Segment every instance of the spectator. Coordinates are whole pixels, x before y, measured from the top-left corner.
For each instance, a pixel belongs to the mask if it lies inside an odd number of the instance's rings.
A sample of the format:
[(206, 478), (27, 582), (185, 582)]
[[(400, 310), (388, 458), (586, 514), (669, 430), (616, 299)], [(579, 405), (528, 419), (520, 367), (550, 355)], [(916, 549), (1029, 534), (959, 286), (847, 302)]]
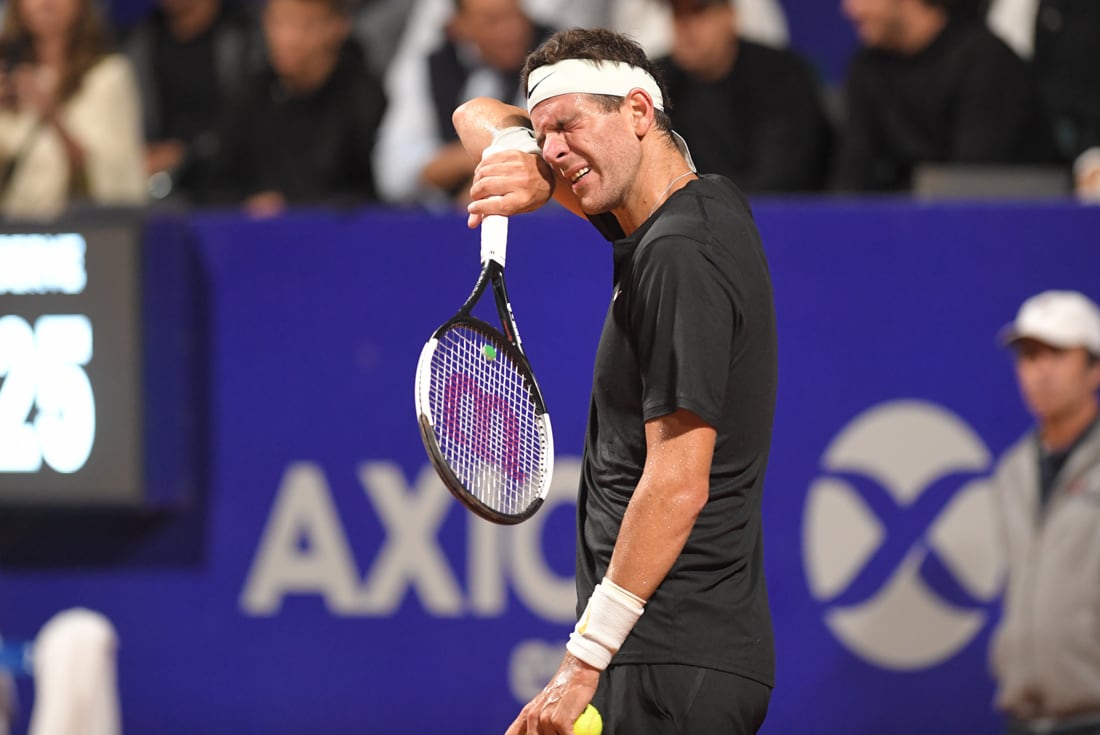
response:
[(189, 200), (206, 186), (209, 164), (217, 150), (219, 117), (226, 104), (239, 94), (248, 75), (256, 71), (262, 59), (262, 42), (254, 16), (243, 3), (221, 0), (159, 0), (151, 15), (128, 34), (123, 47), (137, 71), (143, 107), (145, 139), (145, 168), (153, 195), (161, 199), (169, 194)]
[(846, 83), (846, 115), (834, 183), (839, 189), (863, 191), (908, 189), (914, 167), (922, 162), (1004, 164), (1034, 164), (1051, 162), (1054, 151), (1042, 112), (1037, 85), (1027, 65), (973, 16), (972, 7), (959, 16), (952, 15), (953, 0), (843, 0), (843, 11), (854, 23), (863, 48), (854, 58)]
[(362, 48), (350, 38), (350, 8), (346, 0), (268, 0), (263, 11), (262, 25), (271, 65), (255, 77), (231, 109), (213, 174), (214, 200), (223, 203), (242, 203), (255, 215), (274, 215), (293, 204), (356, 204), (377, 200), (371, 156), (386, 102), (381, 82), (369, 72)]
[(0, 208), (7, 217), (49, 219), (61, 214), (70, 204), (82, 201), (120, 205), (141, 204), (144, 200), (139, 97), (131, 66), (123, 56), (109, 51), (105, 27), (92, 0), (15, 0), (7, 7), (0, 36)]
[[(428, 55), (402, 54), (391, 68), (386, 84), (395, 102), (383, 124), (377, 156), (380, 188), (385, 198), (400, 203), (435, 202), (466, 198), (475, 165), (463, 148), (451, 122), (451, 113), (461, 103), (478, 95), (523, 104), (518, 78), (526, 55), (550, 34), (550, 29), (535, 24), (525, 13), (518, 0), (454, 0), (453, 13), (446, 24), (446, 39)], [(409, 30), (420, 34), (424, 30), (414, 27)]]
[[(673, 41), (671, 30), (672, 20), (667, 0), (607, 0), (609, 26), (638, 40), (650, 56), (655, 58), (670, 53)], [(779, 0), (735, 0), (737, 13), (736, 18), (738, 33), (741, 38), (772, 47), (783, 48), (789, 44), (789, 32), (785, 12)]]
[(1100, 4), (1094, 0), (995, 0), (988, 17), (990, 27), (1025, 58), (1031, 59), (1039, 79), (1046, 111), (1053, 128), (1053, 135), (1060, 161), (1074, 165), (1078, 193), (1086, 200), (1100, 201), (1100, 42)]
[(806, 191), (821, 188), (825, 182), (831, 133), (816, 81), (810, 69), (792, 52), (738, 39), (734, 0), (667, 0), (673, 10), (674, 42), (671, 56), (657, 60), (675, 102), (670, 112), (673, 126), (688, 142), (699, 171), (724, 174), (746, 192)]
[(1016, 374), (1023, 400), (1038, 425), (1007, 451), (997, 464), (993, 486), (1008, 574), (1002, 618), (992, 638), (992, 662), (997, 681), (996, 706), (1008, 716), (1006, 735), (1058, 734), (1093, 735), (1100, 733), (1100, 622), (1096, 580), (1100, 577), (1100, 545), (1096, 544), (1100, 520), (1100, 424), (1097, 391), (1100, 387), (1100, 311), (1090, 299), (1077, 292), (1048, 291), (1026, 300), (1003, 336), (1015, 355)]
[[(29, 670), (22, 669), (17, 673), (33, 675), (36, 693), (28, 731), (30, 735), (118, 735), (121, 731), (120, 705), (117, 688), (116, 655), (118, 636), (112, 623), (101, 614), (82, 608), (73, 608), (60, 612), (49, 619), (31, 645), (33, 649), (32, 663)], [(0, 733), (7, 733), (14, 713), (14, 700), (4, 698), (5, 685), (11, 697), (10, 679), (0, 670)]]

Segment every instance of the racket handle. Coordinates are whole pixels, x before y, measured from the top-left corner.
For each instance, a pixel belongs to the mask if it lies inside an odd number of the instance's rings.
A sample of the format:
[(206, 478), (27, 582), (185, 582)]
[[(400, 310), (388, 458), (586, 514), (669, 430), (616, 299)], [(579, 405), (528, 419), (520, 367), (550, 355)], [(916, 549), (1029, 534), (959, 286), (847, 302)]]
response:
[(507, 244), (508, 218), (500, 215), (490, 215), (484, 217), (481, 224), (481, 261), (483, 265), (490, 260), (496, 261), (503, 268), (505, 264)]

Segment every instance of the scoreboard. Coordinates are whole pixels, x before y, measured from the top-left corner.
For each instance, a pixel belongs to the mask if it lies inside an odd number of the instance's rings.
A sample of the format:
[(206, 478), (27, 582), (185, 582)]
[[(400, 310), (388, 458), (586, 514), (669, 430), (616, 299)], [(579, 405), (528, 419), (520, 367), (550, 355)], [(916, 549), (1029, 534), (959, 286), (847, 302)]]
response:
[(140, 504), (143, 493), (143, 399), (141, 227), (136, 221), (89, 223), (81, 227), (27, 228), (0, 227), (0, 506), (127, 506)]

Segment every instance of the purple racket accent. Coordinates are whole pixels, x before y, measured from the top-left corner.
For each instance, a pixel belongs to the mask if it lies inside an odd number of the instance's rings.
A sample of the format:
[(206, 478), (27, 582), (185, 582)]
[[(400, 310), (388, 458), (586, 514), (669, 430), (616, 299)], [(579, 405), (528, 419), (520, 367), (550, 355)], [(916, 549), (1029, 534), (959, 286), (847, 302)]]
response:
[(521, 429), (515, 408), (506, 398), (483, 390), (475, 376), (455, 373), (447, 376), (441, 408), (442, 431), (447, 434), (457, 443), (467, 444), (475, 456), (498, 467), (515, 483), (523, 483), (527, 475), (521, 464)]

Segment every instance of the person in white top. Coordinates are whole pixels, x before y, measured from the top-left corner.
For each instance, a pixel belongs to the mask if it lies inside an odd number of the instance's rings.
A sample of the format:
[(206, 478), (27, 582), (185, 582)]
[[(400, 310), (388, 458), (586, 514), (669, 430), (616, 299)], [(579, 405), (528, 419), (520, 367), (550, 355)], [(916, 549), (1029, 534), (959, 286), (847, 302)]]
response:
[[(49, 619), (29, 645), (30, 655), (20, 662), (17, 673), (34, 676), (35, 699), (27, 735), (121, 735), (120, 703), (117, 682), (117, 659), (118, 635), (112, 623), (102, 614), (83, 608), (71, 608), (58, 613)], [(0, 669), (0, 735), (7, 735), (14, 715), (14, 691), (8, 674)]]
[(1077, 291), (1049, 290), (1025, 300), (1015, 319), (1000, 332), (1001, 341), (1012, 353), (1020, 395), (1034, 425), (998, 458), (992, 485), (1001, 552), (1008, 568), (1001, 616), (990, 642), (990, 663), (997, 682), (995, 706), (1006, 717), (1004, 735), (1100, 735), (1100, 601), (1096, 581), (1100, 576), (1100, 544), (1096, 543), (1100, 519), (1100, 315), (1100, 307), (1087, 296)]
[(519, 0), (421, 0), (412, 12), (401, 47), (390, 66), (385, 79), (387, 96), (392, 101), (382, 122), (374, 157), (377, 186), (385, 200), (405, 204), (443, 204), (464, 198), (475, 166), (458, 140), (449, 119), (455, 106), (473, 97), (486, 96), (513, 102), (521, 100), (518, 75), (525, 57), (550, 30), (535, 23)]
[(71, 203), (82, 201), (114, 205), (136, 205), (145, 202), (141, 116), (137, 86), (131, 66), (123, 56), (109, 52), (104, 25), (92, 0), (14, 0), (5, 13), (0, 39), (0, 209), (8, 219), (50, 219), (62, 214)]
[[(386, 84), (391, 106), (385, 119), (374, 158), (380, 192), (389, 201), (405, 203), (440, 201), (438, 188), (423, 180), (422, 171), (442, 151), (451, 151), (462, 166), (470, 166), (461, 146), (445, 147), (430, 102), (430, 85), (425, 59), (448, 40), (449, 31), (466, 50), (468, 58), (479, 58), (473, 40), (454, 33), (453, 19), (464, 5), (453, 0), (415, 0), (404, 27), (402, 38), (387, 68)], [(522, 0), (517, 3), (523, 14), (537, 25), (550, 28), (605, 27), (631, 35), (653, 58), (668, 52), (671, 46), (672, 15), (665, 0)], [(779, 48), (787, 45), (789, 37), (786, 18), (779, 0), (736, 0), (739, 36)], [(491, 96), (510, 102), (523, 103), (516, 90), (501, 89), (495, 74), (471, 74), (459, 102), (478, 96)]]
[[(673, 23), (669, 4), (663, 0), (608, 0), (610, 28), (629, 35), (640, 43), (650, 57), (662, 56), (671, 52)], [(789, 45), (789, 31), (784, 9), (778, 0), (735, 0), (736, 16), (736, 25), (739, 37), (768, 46), (782, 48)]]

